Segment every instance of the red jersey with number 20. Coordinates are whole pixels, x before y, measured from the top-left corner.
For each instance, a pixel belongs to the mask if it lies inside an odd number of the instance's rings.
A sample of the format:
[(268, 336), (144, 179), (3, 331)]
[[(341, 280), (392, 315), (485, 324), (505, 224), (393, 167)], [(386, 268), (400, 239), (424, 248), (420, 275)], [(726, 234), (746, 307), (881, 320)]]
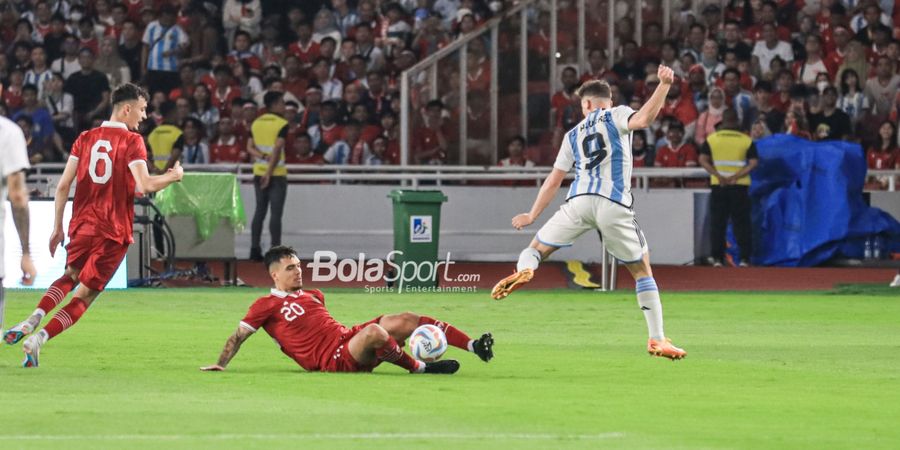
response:
[(343, 334), (350, 331), (331, 316), (324, 304), (324, 294), (317, 290), (287, 292), (271, 289), (271, 295), (257, 299), (239, 325), (255, 333), (261, 327), (278, 343), (282, 351), (309, 372), (322, 370), (330, 359)]
[(129, 168), (137, 164), (146, 164), (147, 154), (143, 138), (137, 133), (129, 131), (124, 123), (106, 121), (101, 126), (82, 133), (73, 144), (70, 158), (78, 161), (72, 218), (69, 227), (69, 236), (97, 236), (126, 244), (133, 243), (132, 233), (134, 213), (133, 203), (135, 195), (136, 184)]

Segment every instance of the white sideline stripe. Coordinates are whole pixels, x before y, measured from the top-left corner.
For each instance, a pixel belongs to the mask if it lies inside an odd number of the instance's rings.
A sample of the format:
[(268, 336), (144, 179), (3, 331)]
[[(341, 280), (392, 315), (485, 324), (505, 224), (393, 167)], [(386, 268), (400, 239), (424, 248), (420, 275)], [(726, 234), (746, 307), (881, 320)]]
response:
[(25, 441), (72, 441), (76, 440), (93, 441), (144, 441), (163, 440), (167, 441), (186, 440), (259, 440), (294, 439), (317, 440), (360, 440), (435, 439), (472, 440), (484, 439), (497, 440), (587, 440), (591, 441), (625, 437), (625, 433), (617, 432), (596, 434), (550, 434), (528, 433), (366, 433), (324, 434), (320, 433), (300, 434), (221, 434), (201, 435), (177, 434), (155, 435), (126, 434), (120, 435), (105, 434), (91, 435), (0, 435), (0, 440)]

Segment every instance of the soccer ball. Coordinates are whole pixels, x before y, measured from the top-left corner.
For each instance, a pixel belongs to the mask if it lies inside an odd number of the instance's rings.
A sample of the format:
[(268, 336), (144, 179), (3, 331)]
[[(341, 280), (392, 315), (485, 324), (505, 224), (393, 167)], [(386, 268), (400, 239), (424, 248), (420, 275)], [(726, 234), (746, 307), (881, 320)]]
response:
[(441, 329), (434, 325), (426, 324), (415, 329), (409, 339), (410, 352), (415, 359), (424, 362), (433, 362), (438, 360), (445, 352), (448, 346), (445, 334)]

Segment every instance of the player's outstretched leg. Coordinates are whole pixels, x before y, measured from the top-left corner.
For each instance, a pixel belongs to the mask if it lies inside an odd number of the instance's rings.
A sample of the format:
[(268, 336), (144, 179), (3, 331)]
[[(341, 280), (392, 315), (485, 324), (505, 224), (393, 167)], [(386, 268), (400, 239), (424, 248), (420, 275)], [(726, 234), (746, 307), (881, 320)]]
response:
[(89, 294), (83, 299), (77, 296), (68, 304), (57, 312), (48, 323), (46, 327), (40, 331), (28, 337), (23, 344), (23, 350), (25, 354), (25, 359), (23, 363), (23, 367), (30, 368), (39, 366), (39, 356), (41, 348), (49, 340), (57, 336), (67, 329), (74, 325), (81, 317), (99, 292), (93, 291), (93, 295)]
[(530, 246), (521, 252), (517, 264), (517, 268), (515, 273), (503, 279), (496, 284), (492, 290), (491, 297), (496, 300), (502, 299), (531, 280), (541, 261), (550, 255), (556, 249), (545, 245), (534, 239)]
[(658, 289), (650, 268), (648, 254), (644, 253), (642, 260), (638, 262), (626, 265), (636, 281), (636, 294), (639, 306), (645, 317), (649, 333), (647, 348), (649, 355), (668, 358), (672, 360), (683, 359), (686, 355), (686, 351), (673, 345), (670, 339), (666, 338), (663, 329), (663, 323), (662, 308)]
[(422, 325), (433, 325), (444, 331), (448, 344), (457, 348), (474, 353), (481, 359), (486, 362), (493, 358), (493, 339), (491, 333), (485, 333), (478, 339), (471, 339), (466, 333), (450, 324), (427, 316), (421, 316), (411, 312), (383, 316), (378, 323), (403, 347), (403, 343), (412, 333), (418, 327)]
[(53, 282), (39, 302), (36, 309), (30, 317), (5, 332), (3, 336), (3, 341), (10, 345), (16, 344), (35, 330), (46, 315), (54, 310), (75, 286), (77, 284), (67, 269), (67, 273)]
[(459, 362), (452, 360), (444, 360), (431, 363), (425, 363), (414, 359), (402, 349), (394, 338), (381, 325), (372, 323), (366, 326), (348, 342), (348, 349), (355, 360), (360, 364), (367, 365), (374, 360), (392, 363), (401, 367), (412, 373), (452, 374), (459, 370)]

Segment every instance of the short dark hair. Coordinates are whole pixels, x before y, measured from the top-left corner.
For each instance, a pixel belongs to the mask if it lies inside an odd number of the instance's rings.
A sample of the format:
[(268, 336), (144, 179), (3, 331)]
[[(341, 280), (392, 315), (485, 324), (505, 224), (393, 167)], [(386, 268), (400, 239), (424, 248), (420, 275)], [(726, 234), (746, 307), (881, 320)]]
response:
[(740, 81), (741, 76), (740, 71), (735, 68), (731, 67), (733, 68), (727, 68), (722, 72), (721, 77), (724, 81), (726, 75), (730, 74), (734, 74)]
[(512, 143), (518, 141), (523, 147), (523, 148), (527, 146), (526, 141), (526, 140), (523, 136), (519, 135), (515, 135), (507, 140), (507, 144), (505, 145), (509, 146)]
[(22, 87), (22, 91), (23, 93), (26, 91), (31, 91), (35, 93), (36, 95), (38, 92), (38, 88), (36, 85), (32, 84), (26, 84)]
[(429, 101), (426, 105), (426, 109), (437, 108), (443, 109), (444, 105), (442, 101), (438, 99), (436, 99)]
[(604, 80), (590, 80), (581, 85), (576, 91), (576, 95), (582, 98), (590, 97), (603, 98), (611, 98), (611, 89), (609, 83)]
[(263, 102), (266, 108), (271, 110), (272, 106), (279, 101), (284, 97), (284, 93), (275, 91), (268, 91), (264, 96)]
[(272, 266), (270, 265), (280, 262), (282, 258), (289, 257), (298, 257), (297, 253), (292, 247), (286, 246), (275, 246), (270, 249), (265, 253), (264, 258), (264, 263), (267, 269), (268, 269)]
[(143, 98), (148, 101), (150, 97), (146, 90), (132, 83), (125, 83), (114, 90), (112, 97), (112, 103), (114, 107), (123, 102), (137, 100)]

